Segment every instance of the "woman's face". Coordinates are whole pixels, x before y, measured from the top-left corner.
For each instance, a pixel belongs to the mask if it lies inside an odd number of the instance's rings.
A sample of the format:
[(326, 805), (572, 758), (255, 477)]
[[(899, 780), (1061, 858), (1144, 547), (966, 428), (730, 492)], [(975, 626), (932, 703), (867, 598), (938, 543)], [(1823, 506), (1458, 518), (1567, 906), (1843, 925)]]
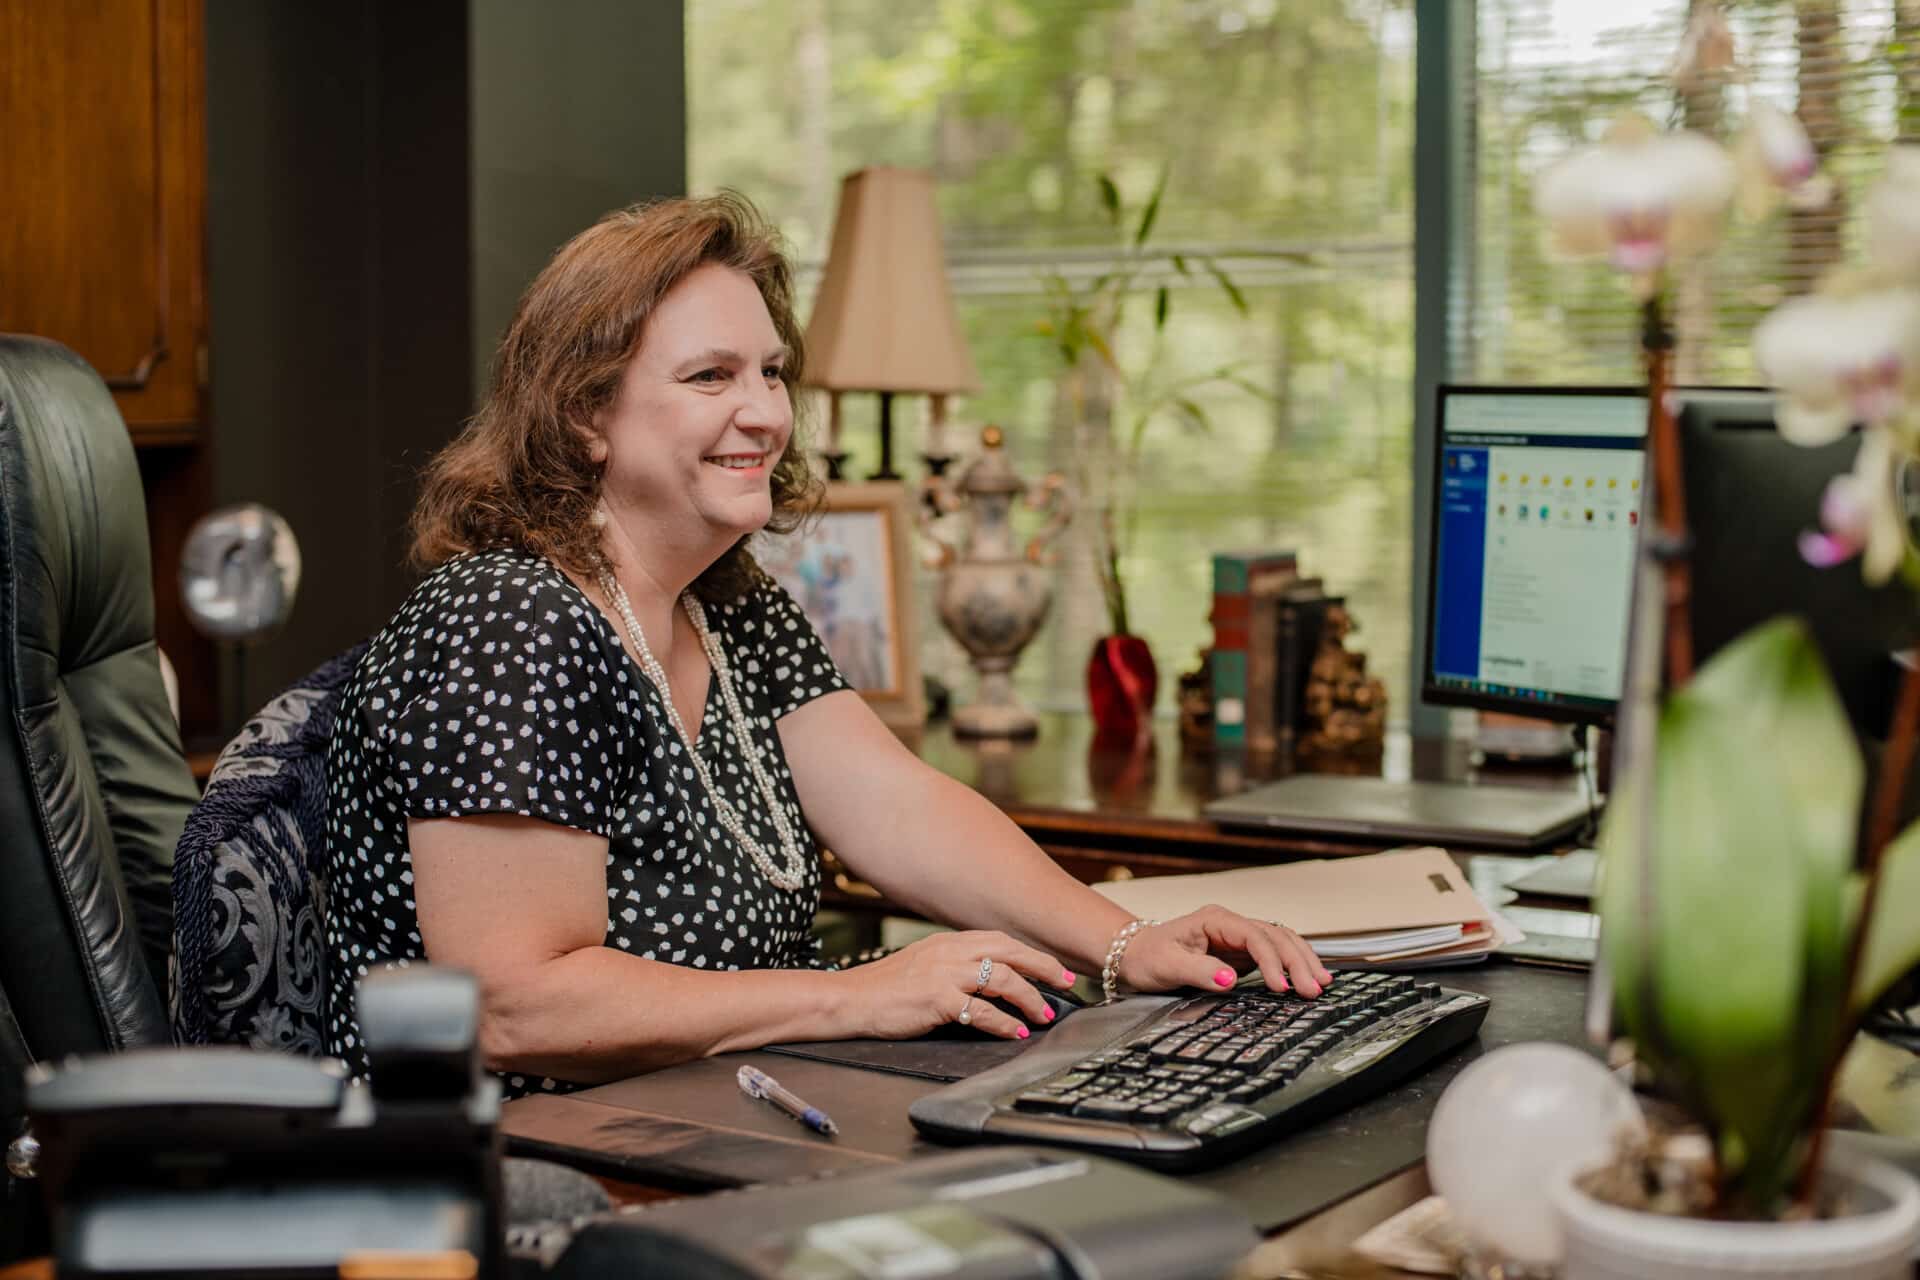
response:
[(715, 558), (741, 536), (762, 528), (773, 513), (769, 479), (791, 436), (794, 412), (782, 371), (787, 353), (754, 281), (744, 273), (710, 263), (685, 276), (654, 308), (639, 348), (626, 369), (615, 401), (596, 423), (595, 458), (604, 462), (603, 502), (630, 535), (664, 540), (664, 546), (690, 551), (713, 546)]

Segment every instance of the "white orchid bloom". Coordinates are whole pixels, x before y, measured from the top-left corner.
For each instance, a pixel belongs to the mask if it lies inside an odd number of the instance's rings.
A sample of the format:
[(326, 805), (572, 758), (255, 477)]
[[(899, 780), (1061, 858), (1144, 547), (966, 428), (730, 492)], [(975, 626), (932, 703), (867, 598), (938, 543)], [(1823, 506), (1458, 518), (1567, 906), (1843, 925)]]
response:
[(1920, 146), (1909, 145), (1890, 148), (1885, 178), (1867, 196), (1865, 214), (1869, 259), (1875, 266), (1910, 283), (1920, 285)]
[(1741, 211), (1754, 220), (1770, 212), (1784, 191), (1795, 208), (1819, 208), (1831, 198), (1833, 184), (1818, 175), (1819, 157), (1798, 117), (1763, 100), (1755, 98), (1749, 100), (1746, 125), (1736, 142), (1735, 155), (1739, 178)]
[(1629, 115), (1618, 120), (1600, 143), (1577, 150), (1545, 172), (1536, 187), (1536, 207), (1552, 227), (1562, 250), (1579, 255), (1607, 254), (1618, 267), (1645, 277), (1671, 260), (1707, 251), (1718, 241), (1723, 213), (1735, 189), (1735, 164), (1723, 147), (1694, 132), (1659, 133), (1643, 116)]
[(1877, 584), (1887, 581), (1899, 567), (1906, 554), (1907, 543), (1898, 505), (1895, 484), (1899, 457), (1890, 433), (1886, 429), (1870, 428), (1864, 434), (1853, 472), (1866, 515), (1865, 543), (1861, 571), (1867, 581)]
[(1844, 283), (1834, 289), (1794, 298), (1771, 312), (1755, 331), (1755, 359), (1766, 381), (1781, 393), (1775, 419), (1783, 436), (1800, 445), (1819, 445), (1840, 438), (1852, 423), (1890, 424), (1920, 393), (1920, 290), (1858, 287)]

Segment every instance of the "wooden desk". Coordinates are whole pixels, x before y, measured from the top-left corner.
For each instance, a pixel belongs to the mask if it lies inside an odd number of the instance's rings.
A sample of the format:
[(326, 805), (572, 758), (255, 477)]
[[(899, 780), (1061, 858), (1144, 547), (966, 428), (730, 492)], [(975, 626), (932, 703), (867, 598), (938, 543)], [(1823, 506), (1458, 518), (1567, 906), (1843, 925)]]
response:
[[(1296, 859), (1347, 856), (1380, 851), (1383, 842), (1298, 834), (1226, 831), (1201, 815), (1205, 804), (1271, 777), (1243, 760), (1183, 752), (1174, 723), (1159, 721), (1145, 750), (1112, 749), (1094, 743), (1091, 719), (1084, 714), (1046, 713), (1038, 738), (1021, 741), (958, 739), (946, 723), (930, 726), (909, 743), (925, 761), (990, 798), (1060, 864), (1085, 883), (1150, 875), (1179, 874)], [(1464, 742), (1412, 742), (1404, 734), (1391, 736), (1379, 771), (1389, 777), (1412, 777), (1574, 789), (1580, 785), (1577, 773), (1508, 771), (1483, 774), (1472, 767)], [(836, 909), (909, 915), (829, 859), (825, 904)]]
[[(920, 1139), (906, 1116), (911, 1102), (940, 1086), (927, 1080), (757, 1051), (702, 1060), (569, 1095), (538, 1095), (506, 1104), (501, 1125), (512, 1153), (558, 1159), (602, 1176), (646, 1186), (691, 1192), (886, 1167), (944, 1149)], [(1483, 967), (1434, 974), (1447, 985), (1486, 993), (1494, 1002), (1477, 1041), (1391, 1090), (1220, 1167), (1184, 1177), (1237, 1202), (1264, 1232), (1289, 1230), (1423, 1164), (1426, 1123), (1445, 1085), (1489, 1047), (1536, 1039), (1581, 1044), (1586, 975), (1491, 962)], [(741, 1062), (752, 1062), (834, 1117), (842, 1132), (825, 1139), (739, 1091), (733, 1077)]]

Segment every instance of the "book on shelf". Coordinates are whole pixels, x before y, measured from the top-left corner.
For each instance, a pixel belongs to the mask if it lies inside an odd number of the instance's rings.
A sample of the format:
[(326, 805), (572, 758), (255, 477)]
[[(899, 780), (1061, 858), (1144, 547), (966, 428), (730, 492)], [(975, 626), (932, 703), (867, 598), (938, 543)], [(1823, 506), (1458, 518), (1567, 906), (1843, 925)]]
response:
[(1220, 746), (1240, 748), (1246, 745), (1248, 698), (1248, 660), (1251, 646), (1252, 598), (1256, 591), (1270, 590), (1273, 584), (1292, 581), (1297, 573), (1297, 555), (1290, 550), (1219, 551), (1212, 556), (1213, 590), (1211, 617), (1214, 636), (1211, 665), (1215, 743)]

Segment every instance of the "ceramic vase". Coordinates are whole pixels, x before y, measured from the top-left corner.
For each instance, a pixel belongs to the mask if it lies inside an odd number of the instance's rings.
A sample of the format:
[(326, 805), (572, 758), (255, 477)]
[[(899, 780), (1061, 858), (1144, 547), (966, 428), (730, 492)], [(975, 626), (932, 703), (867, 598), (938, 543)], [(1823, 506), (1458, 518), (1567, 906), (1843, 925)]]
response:
[[(935, 602), (940, 620), (968, 654), (980, 681), (976, 699), (953, 712), (954, 732), (971, 737), (1026, 737), (1038, 732), (1038, 719), (1014, 695), (1011, 674), (1019, 657), (1049, 613), (1053, 593), (1052, 572), (1043, 551), (1070, 519), (1073, 503), (1061, 477), (1052, 473), (1032, 487), (1013, 471), (999, 427), (989, 426), (982, 431), (982, 452), (951, 481), (940, 475), (929, 476), (923, 487), (922, 523), (929, 531), (934, 514), (960, 514), (966, 526), (958, 548), (936, 537), (941, 575)], [(1028, 507), (1049, 512), (1051, 519), (1022, 549), (1016, 543), (1012, 522), (1013, 507), (1022, 499)]]

